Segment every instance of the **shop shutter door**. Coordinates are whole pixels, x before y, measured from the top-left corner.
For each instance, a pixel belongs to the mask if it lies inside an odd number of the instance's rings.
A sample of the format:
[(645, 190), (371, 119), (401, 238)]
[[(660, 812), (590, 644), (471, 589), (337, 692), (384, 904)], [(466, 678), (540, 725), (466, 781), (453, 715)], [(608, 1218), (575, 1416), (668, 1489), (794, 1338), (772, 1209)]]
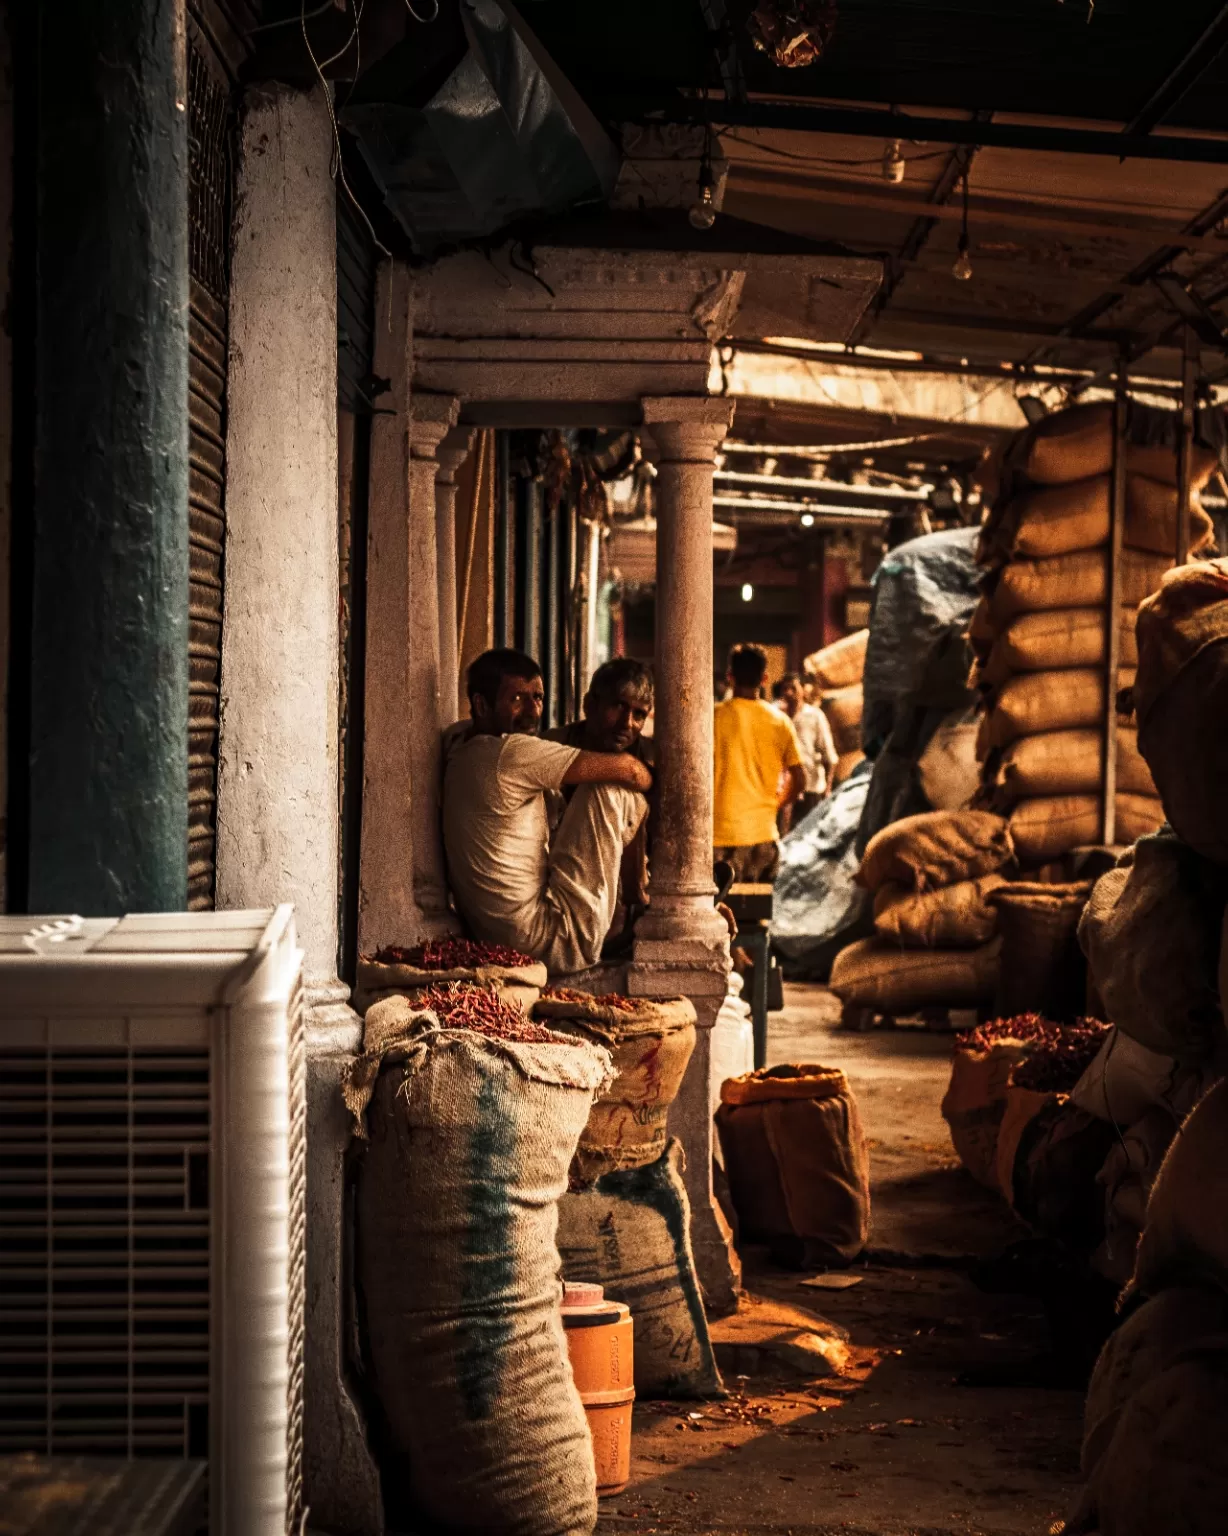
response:
[(225, 428), (231, 120), (228, 94), (193, 42), (189, 46), (190, 355), (189, 366), (190, 703), (189, 741), (188, 907), (194, 911), (214, 905), (220, 664), (225, 542)]

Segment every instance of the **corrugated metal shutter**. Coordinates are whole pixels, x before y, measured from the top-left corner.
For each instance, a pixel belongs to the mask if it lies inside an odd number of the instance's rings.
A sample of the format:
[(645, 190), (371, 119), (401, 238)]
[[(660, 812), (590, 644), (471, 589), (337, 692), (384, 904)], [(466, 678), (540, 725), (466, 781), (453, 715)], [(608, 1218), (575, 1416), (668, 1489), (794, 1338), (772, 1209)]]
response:
[(220, 661), (225, 539), (225, 428), (230, 181), (231, 111), (226, 88), (211, 71), (201, 50), (189, 43), (190, 356), (189, 365), (190, 702), (189, 747), (188, 905), (193, 911), (214, 906)]
[(369, 231), (347, 196), (339, 188), (337, 202), (338, 356), (338, 402), (340, 408), (361, 415), (369, 412), (374, 339), (375, 248)]

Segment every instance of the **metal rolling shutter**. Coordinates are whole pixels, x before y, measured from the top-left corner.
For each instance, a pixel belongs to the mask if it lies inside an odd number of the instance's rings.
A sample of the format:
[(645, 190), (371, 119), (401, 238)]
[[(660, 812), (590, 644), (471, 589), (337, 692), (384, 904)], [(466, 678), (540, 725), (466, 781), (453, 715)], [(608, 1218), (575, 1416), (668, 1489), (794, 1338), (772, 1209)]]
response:
[(214, 906), (220, 662), (225, 536), (225, 430), (231, 114), (227, 91), (211, 71), (202, 52), (191, 42), (188, 53), (190, 298), (189, 420), (190, 658), (188, 878), (188, 909), (206, 909)]

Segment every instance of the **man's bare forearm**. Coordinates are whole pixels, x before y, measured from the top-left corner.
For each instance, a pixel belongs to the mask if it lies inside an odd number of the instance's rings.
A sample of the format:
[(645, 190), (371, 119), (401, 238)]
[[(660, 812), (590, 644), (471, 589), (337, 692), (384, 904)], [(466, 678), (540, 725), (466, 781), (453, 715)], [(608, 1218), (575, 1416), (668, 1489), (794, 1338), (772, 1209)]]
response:
[(563, 777), (563, 785), (575, 785), (589, 783), (607, 783), (620, 784), (646, 794), (652, 789), (653, 776), (640, 760), (629, 753), (603, 753), (581, 750)]

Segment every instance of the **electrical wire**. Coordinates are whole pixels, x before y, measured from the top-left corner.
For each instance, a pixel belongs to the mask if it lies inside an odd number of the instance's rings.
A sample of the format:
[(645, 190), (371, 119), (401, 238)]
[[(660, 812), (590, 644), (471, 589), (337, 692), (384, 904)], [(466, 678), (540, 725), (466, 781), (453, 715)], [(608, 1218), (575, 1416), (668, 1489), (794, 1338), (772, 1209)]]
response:
[[(882, 153), (870, 159), (847, 159), (807, 155), (791, 151), (747, 137), (732, 129), (727, 129), (716, 136), (721, 139), (726, 138), (778, 157), (809, 164), (844, 167), (882, 167)], [(949, 151), (932, 151), (905, 157), (910, 165), (932, 160), (948, 158)], [(915, 141), (900, 141), (905, 144)]]

